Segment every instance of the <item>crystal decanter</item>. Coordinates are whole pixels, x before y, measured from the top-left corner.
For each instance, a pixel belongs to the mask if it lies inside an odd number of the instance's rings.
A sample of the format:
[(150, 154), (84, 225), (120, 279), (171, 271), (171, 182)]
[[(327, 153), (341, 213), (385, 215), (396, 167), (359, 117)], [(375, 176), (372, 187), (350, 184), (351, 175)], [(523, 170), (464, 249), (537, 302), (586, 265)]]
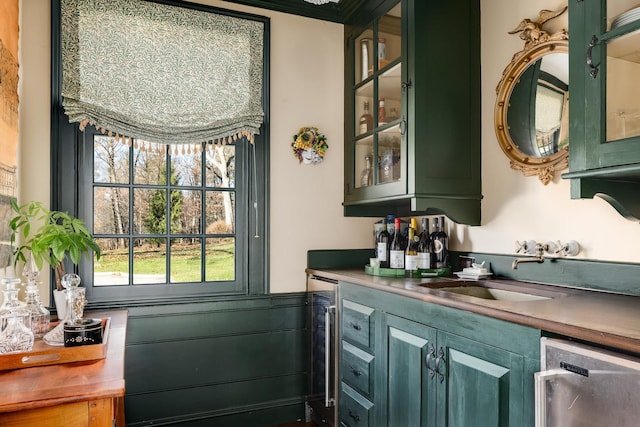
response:
[(25, 304), (18, 299), (18, 291), (15, 286), (20, 283), (20, 279), (16, 278), (5, 278), (0, 280), (0, 283), (3, 287), (3, 302), (0, 308), (0, 353), (10, 353), (27, 352), (32, 350), (34, 341), (34, 336), (31, 329), (30, 314), (26, 308)]
[(62, 286), (66, 289), (66, 310), (65, 317), (50, 331), (44, 335), (43, 339), (45, 343), (55, 346), (64, 346), (64, 324), (78, 324), (82, 322), (84, 307), (86, 305), (85, 288), (79, 287), (81, 280), (77, 274), (70, 273), (63, 276), (61, 282)]
[(27, 279), (25, 291), (26, 295), (25, 301), (27, 310), (29, 311), (31, 319), (31, 328), (36, 339), (41, 338), (50, 330), (50, 311), (42, 305), (39, 298), (39, 293), (36, 279), (39, 274), (39, 270), (36, 265), (32, 254), (23, 269), (23, 274)]

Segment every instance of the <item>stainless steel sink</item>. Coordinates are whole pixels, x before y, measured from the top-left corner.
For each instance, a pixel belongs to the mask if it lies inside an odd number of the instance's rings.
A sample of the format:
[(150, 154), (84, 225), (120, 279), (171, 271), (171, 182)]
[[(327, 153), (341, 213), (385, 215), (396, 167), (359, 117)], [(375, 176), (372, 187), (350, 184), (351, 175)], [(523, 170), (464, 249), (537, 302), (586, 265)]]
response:
[(551, 296), (545, 296), (529, 293), (500, 289), (491, 287), (477, 286), (460, 286), (458, 287), (446, 287), (440, 288), (441, 291), (454, 293), (488, 300), (507, 301), (511, 301), (518, 302), (544, 300), (551, 299)]

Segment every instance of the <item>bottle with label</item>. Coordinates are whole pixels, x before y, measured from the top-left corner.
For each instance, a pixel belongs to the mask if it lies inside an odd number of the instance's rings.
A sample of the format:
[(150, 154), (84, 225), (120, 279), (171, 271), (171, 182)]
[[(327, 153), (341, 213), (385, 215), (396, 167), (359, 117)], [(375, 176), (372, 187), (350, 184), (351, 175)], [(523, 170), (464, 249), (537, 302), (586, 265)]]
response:
[(419, 277), (417, 272), (418, 266), (418, 254), (419, 238), (416, 233), (417, 223), (415, 218), (411, 218), (410, 225), (408, 231), (408, 238), (406, 247), (405, 252), (405, 259), (404, 263), (405, 267), (405, 277)]
[(393, 230), (393, 223), (394, 215), (388, 215), (386, 221), (386, 228), (383, 228), (377, 236), (376, 241), (376, 255), (380, 263), (380, 267), (385, 268), (389, 268), (389, 253), (390, 245), (393, 234), (390, 234), (389, 229)]
[(432, 245), (430, 236), (429, 231), (429, 219), (425, 217), (422, 220), (422, 231), (418, 247), (417, 260), (419, 269), (432, 269), (431, 255), (432, 249)]
[(443, 216), (433, 220), (438, 222), (437, 230), (434, 235), (433, 240), (433, 251), (435, 266), (433, 267), (440, 269), (448, 267), (448, 236), (444, 229), (444, 218)]
[(401, 222), (400, 218), (395, 218), (395, 228), (392, 242), (391, 242), (389, 255), (389, 267), (392, 269), (400, 269), (404, 270), (404, 259), (405, 253), (404, 238), (402, 234), (401, 226)]
[(364, 101), (364, 110), (363, 114), (359, 117), (359, 134), (363, 134), (368, 132), (372, 130), (373, 126), (373, 117), (370, 112), (369, 101)]
[(378, 126), (385, 124), (386, 124), (385, 98), (381, 98), (379, 99), (378, 118)]

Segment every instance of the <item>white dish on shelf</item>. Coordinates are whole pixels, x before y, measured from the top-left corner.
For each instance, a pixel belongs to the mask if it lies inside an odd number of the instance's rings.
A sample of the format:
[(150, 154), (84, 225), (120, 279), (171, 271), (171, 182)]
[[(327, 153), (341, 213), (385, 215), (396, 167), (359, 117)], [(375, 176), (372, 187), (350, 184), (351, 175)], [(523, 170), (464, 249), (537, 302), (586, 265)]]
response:
[(457, 278), (468, 280), (477, 280), (486, 278), (491, 276), (493, 274), (491, 273), (478, 274), (466, 273), (462, 271), (461, 271), (459, 272), (455, 272), (453, 273), (459, 277)]
[(637, 7), (621, 14), (612, 21), (611, 25), (611, 29), (614, 29), (620, 26), (627, 24), (636, 20), (640, 19), (640, 7)]

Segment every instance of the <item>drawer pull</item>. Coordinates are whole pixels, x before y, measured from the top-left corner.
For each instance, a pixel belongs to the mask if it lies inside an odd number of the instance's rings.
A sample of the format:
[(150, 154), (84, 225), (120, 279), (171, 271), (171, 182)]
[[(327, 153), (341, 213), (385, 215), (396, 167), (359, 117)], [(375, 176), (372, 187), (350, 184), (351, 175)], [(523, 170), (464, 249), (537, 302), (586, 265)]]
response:
[(352, 322), (351, 325), (354, 328), (352, 329), (358, 330), (358, 331), (362, 329), (362, 328), (359, 324), (355, 323)]
[(348, 409), (348, 413), (349, 417), (351, 417), (354, 421), (359, 422), (360, 420), (360, 416), (352, 411), (351, 409)]
[(363, 374), (362, 373), (360, 370), (352, 366), (350, 366), (351, 372), (352, 372), (354, 376), (358, 377)]

